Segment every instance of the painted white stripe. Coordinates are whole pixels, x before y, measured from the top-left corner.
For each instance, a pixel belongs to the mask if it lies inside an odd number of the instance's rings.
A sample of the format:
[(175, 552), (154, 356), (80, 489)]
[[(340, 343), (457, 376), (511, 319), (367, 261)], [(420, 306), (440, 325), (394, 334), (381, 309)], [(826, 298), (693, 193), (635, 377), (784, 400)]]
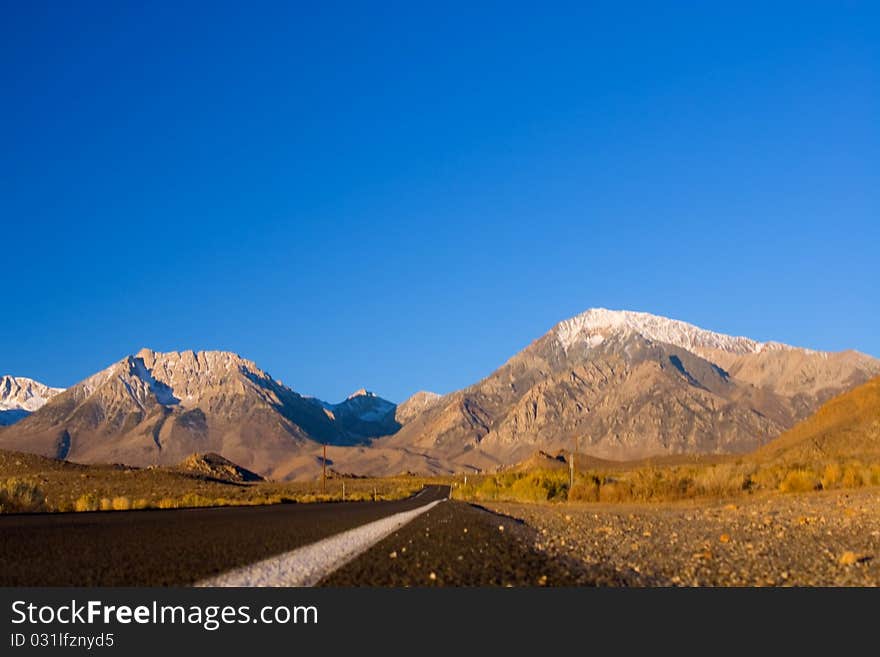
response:
[(324, 577), (362, 554), (375, 544), (418, 516), (426, 512), (444, 500), (437, 500), (416, 509), (399, 513), (338, 534), (311, 544), (296, 549), (195, 583), (195, 587), (281, 587), (314, 586)]

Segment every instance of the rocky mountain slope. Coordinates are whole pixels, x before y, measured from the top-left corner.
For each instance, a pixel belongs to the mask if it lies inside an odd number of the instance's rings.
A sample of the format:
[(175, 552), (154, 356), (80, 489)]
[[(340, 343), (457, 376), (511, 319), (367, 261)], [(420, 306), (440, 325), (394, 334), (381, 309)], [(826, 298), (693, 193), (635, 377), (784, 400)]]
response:
[(880, 457), (880, 376), (826, 402), (817, 412), (759, 450), (755, 455), (759, 460), (777, 458), (790, 461), (799, 460), (806, 462), (840, 459), (865, 459), (874, 460)]
[(397, 423), (401, 426), (411, 421), (428, 408), (432, 406), (441, 399), (441, 395), (432, 392), (424, 391), (419, 391), (397, 406), (395, 416)]
[(86, 463), (124, 463), (130, 465), (174, 465), (194, 453), (214, 452), (254, 472), (269, 476), (294, 456), (315, 451), (321, 443), (346, 446), (363, 440), (374, 417), (393, 421), (394, 405), (377, 397), (354, 396), (340, 405), (325, 405), (302, 396), (272, 378), (253, 363), (229, 352), (178, 352), (160, 353), (145, 349), (118, 362), (56, 396), (38, 412), (0, 431), (0, 447)]
[(593, 309), (556, 326), (485, 379), (466, 389), (446, 396), (405, 425), (397, 434), (377, 441), (384, 448), (405, 448), (460, 464), (484, 468), (519, 461), (539, 449), (549, 452), (577, 447), (580, 452), (604, 458), (622, 460), (681, 453), (746, 452), (761, 446), (813, 412), (822, 402), (880, 373), (880, 361), (856, 352), (826, 353), (707, 331), (686, 323), (643, 313)]
[(0, 426), (9, 425), (15, 423), (43, 406), (52, 398), (63, 391), (63, 389), (50, 387), (39, 382), (25, 377), (6, 376), (0, 377)]

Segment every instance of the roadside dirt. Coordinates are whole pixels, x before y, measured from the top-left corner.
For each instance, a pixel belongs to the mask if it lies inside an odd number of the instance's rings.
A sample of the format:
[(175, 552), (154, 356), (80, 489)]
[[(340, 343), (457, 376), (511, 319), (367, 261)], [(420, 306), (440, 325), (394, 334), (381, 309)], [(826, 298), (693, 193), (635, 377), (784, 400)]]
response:
[(623, 578), (601, 564), (589, 567), (565, 554), (562, 558), (552, 557), (545, 552), (534, 548), (537, 534), (522, 523), (461, 502), (445, 502), (421, 516), (380, 542), (352, 562), (328, 576), (319, 585), (328, 586), (538, 586), (622, 585)]
[(880, 489), (865, 490), (768, 496), (725, 504), (721, 502), (631, 506), (491, 503), (485, 505), (497, 513), (519, 519), (534, 530), (532, 548), (552, 559), (577, 559), (588, 571), (602, 567), (630, 586), (880, 586)]

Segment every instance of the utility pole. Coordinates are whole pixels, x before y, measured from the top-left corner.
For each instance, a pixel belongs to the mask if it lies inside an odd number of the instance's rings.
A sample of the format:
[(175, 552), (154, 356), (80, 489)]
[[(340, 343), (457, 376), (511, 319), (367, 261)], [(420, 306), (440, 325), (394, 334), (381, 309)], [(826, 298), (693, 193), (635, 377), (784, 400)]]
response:
[(322, 495), (325, 494), (326, 486), (326, 462), (327, 458), (326, 449), (326, 443), (323, 446), (322, 471), (322, 484), (321, 489)]

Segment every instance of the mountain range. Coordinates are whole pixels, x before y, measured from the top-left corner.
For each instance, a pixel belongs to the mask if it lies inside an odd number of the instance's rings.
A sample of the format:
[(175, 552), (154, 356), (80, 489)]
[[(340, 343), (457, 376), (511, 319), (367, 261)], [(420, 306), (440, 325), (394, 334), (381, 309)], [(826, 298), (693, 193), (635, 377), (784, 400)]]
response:
[(823, 402), (880, 374), (880, 361), (854, 351), (829, 353), (712, 332), (678, 321), (644, 313), (593, 309), (557, 325), (480, 382), (444, 396), (420, 391), (398, 406), (364, 389), (335, 405), (297, 393), (247, 360), (228, 352), (156, 352), (146, 349), (127, 357), (65, 391), (41, 392), (46, 404), (14, 425), (0, 429), (0, 447), (88, 463), (117, 462), (133, 465), (177, 464), (192, 453), (213, 452), (263, 476), (279, 479), (312, 478), (320, 471), (322, 444), (330, 445), (329, 462), (336, 471), (366, 475), (487, 470), (519, 461), (538, 450), (549, 452), (574, 449), (600, 458), (622, 460), (672, 454), (748, 452), (760, 447), (814, 412)]
[(598, 457), (619, 460), (688, 453), (744, 453), (761, 446), (815, 411), (823, 402), (880, 374), (880, 361), (855, 351), (829, 353), (716, 333), (682, 322), (644, 313), (592, 309), (553, 328), (483, 380), (463, 390), (445, 396), (392, 435), (376, 442), (385, 448), (398, 447), (428, 453), (437, 458), (480, 469), (519, 461), (540, 449), (549, 452), (574, 449)]

